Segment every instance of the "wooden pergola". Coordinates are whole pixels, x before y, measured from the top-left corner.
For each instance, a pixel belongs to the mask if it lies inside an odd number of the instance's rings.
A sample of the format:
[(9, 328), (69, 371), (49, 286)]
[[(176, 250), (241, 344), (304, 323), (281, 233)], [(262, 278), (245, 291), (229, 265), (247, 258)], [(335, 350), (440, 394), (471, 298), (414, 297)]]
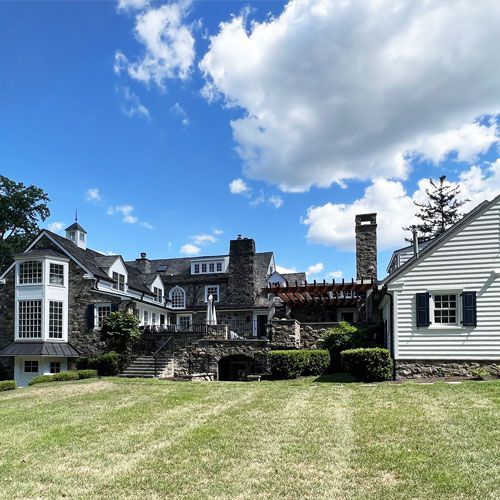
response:
[(355, 307), (366, 298), (366, 294), (370, 290), (376, 289), (376, 284), (369, 280), (354, 281), (346, 282), (344, 279), (340, 282), (327, 283), (326, 281), (309, 283), (306, 281), (304, 285), (299, 285), (296, 281), (294, 285), (282, 286), (279, 284), (270, 284), (262, 291), (273, 294), (281, 299), (283, 303), (289, 306), (295, 307), (320, 305), (325, 306)]

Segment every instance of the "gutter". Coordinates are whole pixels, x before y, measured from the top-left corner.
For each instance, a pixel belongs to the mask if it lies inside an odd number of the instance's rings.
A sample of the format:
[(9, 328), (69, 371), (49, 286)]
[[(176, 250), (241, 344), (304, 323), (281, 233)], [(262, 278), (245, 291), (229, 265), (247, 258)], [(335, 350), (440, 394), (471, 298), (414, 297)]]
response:
[(393, 360), (392, 379), (394, 382), (396, 379), (396, 362), (395, 358), (394, 333), (394, 300), (393, 295), (388, 292), (386, 286), (384, 286), (383, 291), (384, 295), (389, 297), (390, 309), (390, 336), (389, 347), (391, 359)]

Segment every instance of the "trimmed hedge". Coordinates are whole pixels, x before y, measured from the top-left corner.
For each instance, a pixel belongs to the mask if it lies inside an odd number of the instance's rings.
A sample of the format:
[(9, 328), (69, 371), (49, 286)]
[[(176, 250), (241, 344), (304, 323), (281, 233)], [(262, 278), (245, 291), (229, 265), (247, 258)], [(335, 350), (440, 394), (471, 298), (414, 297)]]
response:
[(97, 370), (80, 370), (78, 371), (65, 371), (55, 374), (50, 374), (35, 376), (30, 380), (29, 385), (30, 386), (42, 383), (50, 382), (69, 381), (73, 380), (86, 379), (90, 378), (97, 377)]
[(5, 391), (12, 390), (16, 389), (17, 385), (15, 381), (13, 380), (3, 380), (5, 381), (0, 381), (0, 392)]
[(329, 351), (330, 355), (330, 372), (338, 372), (342, 370), (340, 353), (343, 351), (354, 347), (353, 342), (353, 338), (358, 332), (357, 327), (353, 326), (346, 322), (341, 321), (337, 327), (331, 328), (326, 331), (321, 341), (321, 346)]
[(99, 376), (112, 376), (117, 375), (120, 371), (120, 357), (118, 353), (112, 351), (95, 357), (89, 358), (81, 358), (77, 359), (77, 368), (82, 370), (87, 369), (97, 370)]
[(272, 377), (276, 379), (288, 379), (295, 378), (301, 375), (319, 375), (323, 373), (328, 369), (330, 358), (328, 350), (278, 350), (269, 352), (270, 369)]
[(352, 349), (341, 352), (341, 360), (344, 370), (351, 373), (357, 379), (366, 382), (390, 380), (392, 376), (392, 368), (393, 364), (388, 350), (383, 348), (360, 348), (356, 349)]

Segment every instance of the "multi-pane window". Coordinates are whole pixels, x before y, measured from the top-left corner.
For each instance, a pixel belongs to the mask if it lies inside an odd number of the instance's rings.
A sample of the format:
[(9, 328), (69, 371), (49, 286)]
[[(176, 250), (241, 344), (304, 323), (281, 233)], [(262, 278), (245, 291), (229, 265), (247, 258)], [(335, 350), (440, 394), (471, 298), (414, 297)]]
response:
[(180, 316), (178, 319), (178, 323), (179, 329), (183, 330), (187, 330), (190, 328), (191, 324), (191, 316)]
[(79, 236), (80, 242), (84, 242), (85, 240), (85, 234), (81, 232), (80, 232)]
[(24, 363), (24, 372), (27, 373), (38, 373), (38, 361), (26, 360)]
[(149, 323), (149, 312), (145, 310), (143, 314), (143, 323), (144, 325), (148, 325)]
[(152, 315), (152, 325), (155, 325), (156, 323), (156, 313), (153, 312)]
[(438, 324), (457, 324), (457, 296), (454, 294), (444, 294), (442, 295), (434, 295), (434, 322)]
[(102, 327), (104, 319), (111, 314), (111, 306), (110, 304), (107, 304), (103, 305), (97, 305), (96, 308), (97, 314), (97, 318), (96, 316), (97, 321), (96, 323), (98, 328)]
[(216, 265), (217, 272), (222, 272), (222, 262), (217, 262)]
[(223, 261), (206, 261), (204, 262), (197, 262), (192, 264), (191, 270), (192, 274), (215, 273), (219, 273), (223, 272)]
[(198, 264), (194, 264), (194, 273), (198, 274), (200, 271), (200, 265)]
[(57, 301), (49, 301), (49, 338), (60, 339), (63, 337), (63, 302)]
[(113, 283), (112, 288), (117, 290), (124, 291), (125, 291), (125, 276), (119, 273), (113, 271), (112, 275)]
[(18, 336), (21, 338), (41, 338), (42, 334), (42, 300), (22, 300), (18, 302)]
[(55, 285), (64, 285), (64, 267), (62, 264), (50, 263), (49, 270), (49, 283)]
[(205, 263), (203, 263), (201, 267), (202, 268), (202, 272), (205, 273), (207, 272), (207, 264)]
[(26, 261), (19, 264), (19, 284), (42, 284), (42, 261)]
[(155, 296), (155, 301), (160, 302), (160, 304), (163, 300), (163, 292), (161, 288), (154, 287), (153, 289)]
[(171, 307), (174, 309), (184, 309), (185, 307), (185, 293), (183, 289), (179, 287), (175, 287), (170, 291)]
[(209, 296), (212, 295), (213, 297), (214, 302), (218, 302), (219, 300), (219, 287), (218, 285), (214, 285), (212, 286), (206, 286), (205, 289), (205, 300), (208, 301)]
[(50, 362), (50, 373), (53, 374), (60, 373), (61, 371), (61, 363), (59, 362)]
[(209, 272), (211, 273), (215, 272), (215, 263), (209, 263)]

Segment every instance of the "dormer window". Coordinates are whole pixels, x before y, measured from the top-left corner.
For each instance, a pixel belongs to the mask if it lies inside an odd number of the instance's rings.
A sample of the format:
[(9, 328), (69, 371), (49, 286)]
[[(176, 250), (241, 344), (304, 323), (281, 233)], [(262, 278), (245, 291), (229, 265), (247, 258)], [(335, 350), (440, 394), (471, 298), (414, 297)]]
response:
[(222, 262), (217, 262), (216, 265), (217, 272), (222, 272)]
[(221, 273), (226, 272), (228, 263), (228, 258), (216, 259), (205, 258), (201, 259), (196, 259), (191, 262), (191, 275), (202, 274), (206, 274)]
[(113, 283), (112, 288), (121, 291), (125, 291), (125, 276), (122, 274), (113, 271), (112, 275)]
[(200, 272), (200, 266), (199, 264), (195, 264), (194, 267), (194, 273), (197, 274)]
[(203, 263), (201, 267), (202, 268), (202, 272), (205, 273), (207, 272), (207, 264), (205, 263)]
[(42, 261), (24, 261), (19, 264), (19, 284), (42, 284)]
[(155, 297), (155, 301), (161, 303), (163, 302), (163, 290), (160, 288), (154, 287), (153, 290)]

